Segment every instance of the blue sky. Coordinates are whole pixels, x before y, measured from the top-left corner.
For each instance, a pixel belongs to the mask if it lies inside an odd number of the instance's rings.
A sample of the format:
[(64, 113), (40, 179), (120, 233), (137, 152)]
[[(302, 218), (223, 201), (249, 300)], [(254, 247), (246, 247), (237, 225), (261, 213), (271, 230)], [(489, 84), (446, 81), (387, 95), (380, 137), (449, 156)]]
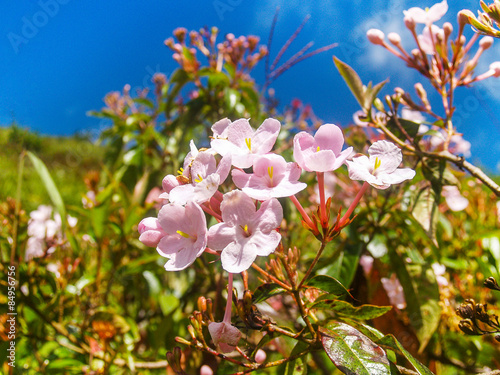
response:
[[(273, 85), (277, 96), (284, 105), (296, 97), (312, 105), (316, 114), (326, 122), (347, 126), (358, 106), (332, 64), (332, 54), (354, 67), (365, 82), (371, 80), (378, 82), (390, 77), (385, 93), (391, 93), (396, 85), (413, 92), (412, 86), (419, 78), (418, 74), (406, 68), (402, 62), (384, 50), (368, 43), (364, 35), (369, 28), (379, 28), (387, 34), (392, 31), (399, 32), (409, 49), (413, 47), (403, 23), (403, 10), (415, 6), (432, 6), (434, 1), (392, 0), (388, 1), (342, 0), (331, 1), (283, 0), (152, 0), (145, 2), (133, 1), (19, 0), (4, 4), (0, 17), (0, 52), (2, 56), (0, 74), (0, 124), (10, 124), (14, 118), (18, 123), (45, 134), (71, 134), (79, 130), (101, 128), (100, 120), (86, 116), (86, 111), (103, 108), (102, 99), (107, 92), (122, 89), (126, 83), (134, 88), (149, 85), (151, 76), (156, 72), (171, 73), (176, 67), (169, 49), (162, 44), (176, 27), (182, 26), (188, 29), (198, 29), (203, 26), (218, 26), (222, 35), (231, 32), (237, 35), (258, 35), (265, 44), (276, 7), (281, 9), (271, 53), (273, 57), (306, 15), (312, 16), (300, 36), (292, 44), (288, 57), (312, 39), (317, 47), (337, 42), (337, 48), (303, 62), (281, 76)], [(491, 79), (473, 89), (459, 89), (456, 96), (457, 114), (455, 125), (473, 145), (471, 161), (487, 165), (492, 171), (497, 169), (500, 158), (500, 120), (496, 110), (500, 101), (499, 80)], [(463, 8), (479, 10), (479, 1), (450, 1), (450, 9), (442, 21), (451, 21), (456, 27), (456, 12)], [(488, 65), (500, 56), (500, 40), (483, 57), (477, 72), (487, 71)], [(257, 82), (263, 82), (263, 64), (256, 72)]]

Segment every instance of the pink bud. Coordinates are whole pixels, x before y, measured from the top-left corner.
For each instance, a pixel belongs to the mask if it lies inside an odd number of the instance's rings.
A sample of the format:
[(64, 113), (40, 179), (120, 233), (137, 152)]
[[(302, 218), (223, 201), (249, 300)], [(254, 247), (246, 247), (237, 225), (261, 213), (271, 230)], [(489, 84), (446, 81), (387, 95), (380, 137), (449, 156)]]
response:
[(213, 370), (207, 365), (203, 365), (200, 369), (200, 375), (213, 375)]
[(255, 355), (255, 361), (260, 364), (264, 363), (264, 360), (265, 362), (267, 356), (265, 351), (261, 349), (259, 349)]
[(385, 34), (380, 30), (376, 29), (369, 29), (366, 34), (369, 41), (374, 44), (377, 45), (383, 45), (384, 41)]
[(500, 61), (497, 61), (490, 64), (489, 69), (494, 72), (493, 75), (495, 77), (500, 77)]
[(410, 30), (410, 31), (415, 29), (416, 23), (413, 18), (414, 17), (409, 16), (405, 16), (404, 19), (405, 26)]
[(491, 47), (493, 43), (493, 38), (490, 36), (485, 36), (480, 40), (479, 44), (482, 49), (485, 50)]
[(388, 34), (388, 39), (391, 43), (395, 45), (399, 45), (401, 43), (401, 39), (400, 35), (394, 32), (392, 32)]

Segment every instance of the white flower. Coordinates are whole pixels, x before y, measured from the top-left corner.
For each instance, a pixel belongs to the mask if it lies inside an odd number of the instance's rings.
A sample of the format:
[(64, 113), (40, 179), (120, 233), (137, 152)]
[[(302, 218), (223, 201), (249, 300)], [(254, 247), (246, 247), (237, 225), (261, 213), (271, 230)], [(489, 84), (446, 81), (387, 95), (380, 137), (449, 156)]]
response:
[(349, 172), (349, 177), (353, 180), (358, 180), (365, 181), (374, 187), (380, 189), (387, 189), (393, 184), (397, 184), (409, 179), (412, 179), (415, 175), (415, 171), (409, 168), (398, 168), (402, 161), (402, 154), (400, 149), (392, 143), (383, 140), (376, 142), (368, 149), (369, 157), (363, 155), (355, 158), (351, 161), (346, 161)]
[(443, 1), (434, 5), (430, 8), (423, 9), (418, 7), (413, 7), (407, 10), (403, 11), (405, 17), (410, 18), (417, 23), (422, 23), (428, 25), (442, 18), (446, 13), (448, 9), (448, 5), (446, 0)]

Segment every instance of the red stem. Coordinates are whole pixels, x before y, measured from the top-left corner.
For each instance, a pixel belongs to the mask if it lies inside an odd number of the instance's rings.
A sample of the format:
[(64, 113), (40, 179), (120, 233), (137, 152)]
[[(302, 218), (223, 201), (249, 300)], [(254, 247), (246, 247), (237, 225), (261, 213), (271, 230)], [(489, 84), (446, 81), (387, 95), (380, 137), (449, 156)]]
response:
[(341, 219), (339, 223), (339, 226), (343, 226), (350, 216), (358, 204), (362, 196), (363, 196), (369, 185), (366, 181), (361, 188), (358, 192), (354, 200), (351, 204), (347, 211)]

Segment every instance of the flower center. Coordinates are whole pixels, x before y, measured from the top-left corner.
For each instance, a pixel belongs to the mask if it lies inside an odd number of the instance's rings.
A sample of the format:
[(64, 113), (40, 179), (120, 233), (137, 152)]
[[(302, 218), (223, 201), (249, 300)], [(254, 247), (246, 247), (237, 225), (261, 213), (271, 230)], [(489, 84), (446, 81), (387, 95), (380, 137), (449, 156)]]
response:
[(243, 225), (245, 226), (240, 225), (240, 227), (243, 231), (244, 236), (246, 237), (250, 237), (251, 235), (251, 233), (250, 232), (247, 224)]
[(316, 152), (319, 152), (320, 150), (320, 146), (317, 146), (317, 148)]
[(270, 184), (272, 188), (273, 185), (273, 171), (274, 167), (272, 166), (270, 166), (266, 169), (268, 170), (268, 174), (270, 178)]
[(372, 175), (376, 176), (377, 174), (377, 170), (381, 165), (381, 161), (377, 156), (375, 159), (374, 167), (372, 173)]
[(251, 138), (245, 138), (245, 141), (246, 145), (250, 152), (252, 151), (251, 146)]
[(183, 237), (188, 238), (188, 239), (192, 237), (188, 234), (180, 230), (177, 230), (176, 233), (177, 233)]

